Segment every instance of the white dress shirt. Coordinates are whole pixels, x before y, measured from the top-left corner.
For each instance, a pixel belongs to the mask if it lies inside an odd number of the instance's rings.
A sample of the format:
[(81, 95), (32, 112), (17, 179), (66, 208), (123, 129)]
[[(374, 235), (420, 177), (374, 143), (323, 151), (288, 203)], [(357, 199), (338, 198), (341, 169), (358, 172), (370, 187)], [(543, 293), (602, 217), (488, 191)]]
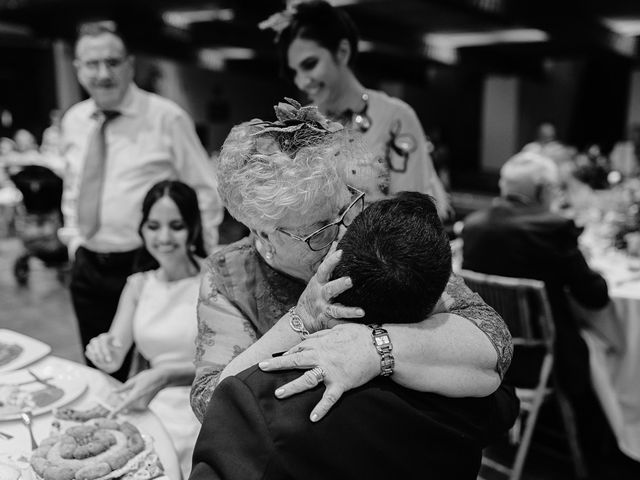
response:
[(152, 186), (161, 180), (181, 180), (197, 191), (201, 212), (206, 246), (209, 251), (218, 241), (218, 227), (223, 217), (223, 209), (218, 192), (214, 170), (196, 134), (194, 125), (188, 114), (170, 100), (142, 90), (132, 83), (118, 110), (122, 114), (107, 125), (105, 135), (107, 154), (100, 211), (100, 226), (96, 234), (89, 239), (82, 238), (77, 226), (77, 203), (82, 171), (89, 140), (97, 122), (93, 117), (98, 107), (91, 98), (72, 106), (62, 119), (62, 152), (66, 160), (65, 185), (62, 204), (65, 225), (58, 234), (72, 252), (80, 245), (97, 252), (121, 252), (135, 249), (143, 243), (138, 233), (141, 216), (142, 200)]

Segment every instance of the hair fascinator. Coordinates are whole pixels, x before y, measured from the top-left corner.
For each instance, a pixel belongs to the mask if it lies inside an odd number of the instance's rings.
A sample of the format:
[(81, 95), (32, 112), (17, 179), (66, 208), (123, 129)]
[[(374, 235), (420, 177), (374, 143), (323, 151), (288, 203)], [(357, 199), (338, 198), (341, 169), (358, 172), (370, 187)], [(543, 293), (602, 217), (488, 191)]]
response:
[(281, 102), (274, 106), (277, 122), (260, 121), (252, 124), (261, 128), (252, 136), (265, 137), (255, 143), (259, 152), (265, 154), (276, 153), (278, 149), (283, 152), (292, 156), (305, 146), (315, 144), (318, 138), (342, 130), (344, 125), (329, 120), (321, 114), (316, 106), (311, 105), (302, 107), (300, 103), (293, 99), (285, 97), (285, 102)]
[(268, 18), (258, 24), (259, 29), (264, 30), (270, 29), (276, 32), (276, 42), (280, 35), (292, 22), (294, 17), (297, 13), (297, 6), (310, 0), (289, 0), (287, 3), (287, 7), (282, 11), (274, 13)]

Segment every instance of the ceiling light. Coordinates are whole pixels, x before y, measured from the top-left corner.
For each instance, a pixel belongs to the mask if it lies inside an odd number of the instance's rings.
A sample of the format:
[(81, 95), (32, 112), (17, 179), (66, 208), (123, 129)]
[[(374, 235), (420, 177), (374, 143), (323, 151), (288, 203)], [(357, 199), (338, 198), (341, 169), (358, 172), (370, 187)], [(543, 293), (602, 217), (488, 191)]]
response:
[(429, 57), (447, 64), (457, 63), (458, 55), (457, 49), (463, 47), (490, 45), (506, 43), (522, 43), (543, 42), (548, 40), (548, 36), (545, 32), (535, 29), (509, 29), (505, 30), (500, 30), (476, 32), (447, 32), (429, 33), (424, 36), (425, 54)]
[(167, 11), (162, 13), (162, 18), (165, 23), (174, 27), (182, 29), (187, 29), (193, 23), (211, 21), (224, 21), (228, 22), (234, 19), (235, 15), (232, 9), (227, 9), (209, 8), (211, 9), (189, 10), (183, 10)]
[(603, 21), (607, 27), (616, 33), (620, 35), (627, 36), (640, 36), (640, 18), (603, 18)]
[(256, 57), (255, 51), (251, 49), (238, 47), (219, 47), (215, 48), (205, 48), (199, 49), (197, 55), (200, 65), (208, 69), (218, 71), (224, 70), (227, 60), (249, 60)]

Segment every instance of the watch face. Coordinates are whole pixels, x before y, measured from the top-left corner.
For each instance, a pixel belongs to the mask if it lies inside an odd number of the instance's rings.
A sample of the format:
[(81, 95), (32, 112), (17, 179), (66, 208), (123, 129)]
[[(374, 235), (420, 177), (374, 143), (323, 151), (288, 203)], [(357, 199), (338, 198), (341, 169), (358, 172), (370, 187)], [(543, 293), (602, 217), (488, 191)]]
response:
[(377, 346), (381, 346), (388, 345), (390, 342), (388, 335), (384, 334), (386, 335), (377, 336), (375, 337), (375, 341)]

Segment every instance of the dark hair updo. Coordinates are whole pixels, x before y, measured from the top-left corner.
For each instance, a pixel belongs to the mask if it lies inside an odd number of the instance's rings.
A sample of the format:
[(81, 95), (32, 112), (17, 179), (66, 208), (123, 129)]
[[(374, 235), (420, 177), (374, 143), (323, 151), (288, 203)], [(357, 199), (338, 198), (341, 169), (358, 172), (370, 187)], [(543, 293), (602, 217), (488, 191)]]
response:
[[(207, 256), (205, 251), (202, 230), (201, 212), (199, 208), (197, 195), (193, 188), (182, 182), (174, 180), (164, 180), (152, 186), (144, 198), (142, 205), (142, 217), (137, 231), (143, 240), (142, 229), (148, 218), (152, 208), (162, 197), (168, 197), (175, 203), (188, 230), (187, 245), (187, 253), (192, 263), (199, 268), (195, 257), (205, 258)], [(160, 266), (147, 250), (144, 245), (136, 261), (136, 270), (141, 271), (155, 269)]]
[(359, 36), (356, 26), (348, 14), (344, 10), (334, 7), (324, 0), (314, 0), (297, 4), (291, 22), (280, 34), (277, 40), (278, 53), (282, 75), (287, 78), (291, 78), (291, 72), (288, 66), (287, 55), (289, 47), (294, 40), (298, 38), (314, 41), (331, 52), (336, 52), (341, 41), (346, 38), (351, 48), (351, 53), (348, 65), (353, 68), (358, 50), (358, 42)]

